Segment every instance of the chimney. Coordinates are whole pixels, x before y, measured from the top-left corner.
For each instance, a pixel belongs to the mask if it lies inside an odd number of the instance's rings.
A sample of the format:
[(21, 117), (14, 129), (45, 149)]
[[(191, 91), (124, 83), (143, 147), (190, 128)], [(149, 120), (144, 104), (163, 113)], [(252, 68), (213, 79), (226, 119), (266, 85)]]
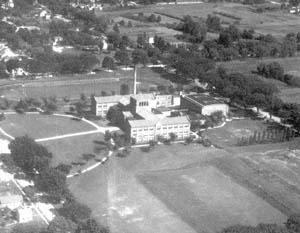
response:
[(135, 64), (134, 67), (134, 87), (133, 94), (136, 95), (137, 93), (137, 68)]

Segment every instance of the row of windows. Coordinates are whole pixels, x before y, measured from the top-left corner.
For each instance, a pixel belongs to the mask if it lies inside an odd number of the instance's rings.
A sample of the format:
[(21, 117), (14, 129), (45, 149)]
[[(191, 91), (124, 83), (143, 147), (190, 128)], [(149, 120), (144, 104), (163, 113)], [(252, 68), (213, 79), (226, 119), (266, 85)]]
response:
[(139, 102), (139, 106), (148, 106), (149, 105), (148, 101), (142, 101), (144, 102)]
[[(165, 130), (170, 129), (176, 129), (181, 128), (179, 129), (185, 128), (189, 128), (189, 125), (187, 124), (185, 125), (172, 125), (160, 127), (157, 127), (157, 130), (161, 130), (161, 129)], [(147, 131), (152, 131), (155, 129), (152, 127), (148, 128), (146, 128), (132, 129), (132, 132), (135, 132), (140, 131), (138, 132)]]

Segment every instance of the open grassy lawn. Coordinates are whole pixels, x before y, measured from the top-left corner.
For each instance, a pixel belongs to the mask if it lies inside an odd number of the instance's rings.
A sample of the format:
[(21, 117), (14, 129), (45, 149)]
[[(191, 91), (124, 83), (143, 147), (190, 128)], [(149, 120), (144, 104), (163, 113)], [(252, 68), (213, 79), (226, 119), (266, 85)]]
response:
[(246, 137), (253, 135), (255, 131), (260, 132), (262, 132), (272, 126), (270, 124), (266, 123), (262, 120), (243, 119), (241, 120), (234, 120), (230, 122), (226, 122), (226, 125), (220, 128), (213, 129), (209, 129), (203, 132), (203, 135), (208, 138), (215, 144), (222, 147), (235, 146), (237, 143), (239, 138)]
[[(103, 71), (95, 75), (80, 75), (56, 77), (56, 78), (37, 81), (32, 81), (26, 82), (25, 87), (21, 87), (22, 83), (20, 83), (10, 87), (0, 87), (0, 95), (10, 99), (14, 99), (24, 98), (25, 94), (28, 97), (40, 98), (46, 96), (53, 96), (62, 97), (67, 96), (72, 99), (78, 99), (81, 92), (89, 96), (92, 94), (101, 95), (101, 92), (104, 91), (111, 96), (112, 92), (116, 94), (120, 94), (120, 86), (124, 83), (128, 84), (132, 93), (133, 87), (133, 71), (127, 71), (119, 70), (111, 73)], [(170, 82), (164, 79), (157, 73), (148, 68), (140, 68), (138, 71), (138, 81), (142, 83), (139, 85), (139, 89), (148, 88), (152, 86), (163, 85), (170, 85)]]
[(29, 114), (21, 115), (6, 115), (6, 119), (0, 122), (0, 127), (9, 134), (15, 137), (19, 136), (23, 136), (27, 134), (35, 139), (45, 138), (50, 137), (67, 134), (92, 130), (96, 129), (88, 124), (84, 122), (80, 121), (76, 121), (69, 118), (51, 115)]
[[(229, 161), (228, 164), (242, 153), (243, 147), (236, 150), (222, 150), (211, 148), (206, 148), (200, 145), (191, 145), (185, 146), (177, 143), (177, 145), (156, 147), (148, 153), (142, 152), (138, 149), (132, 149), (132, 153), (125, 158), (112, 157), (107, 163), (88, 173), (68, 180), (70, 189), (78, 199), (92, 208), (93, 214), (98, 221), (109, 226), (112, 233), (137, 233), (141, 232), (150, 233), (180, 233), (213, 232), (219, 231), (224, 227), (234, 224), (246, 224), (255, 225), (261, 222), (282, 224), (286, 219), (286, 212), (274, 205), (270, 200), (248, 187), (246, 183), (239, 182), (222, 168), (223, 161)], [(267, 145), (267, 150), (274, 147), (271, 145)], [(241, 169), (245, 168), (241, 165)]]
[(176, 213), (198, 232), (208, 232), (210, 233), (219, 232), (225, 227), (237, 224), (248, 225), (256, 225), (260, 223), (282, 223), (286, 220), (286, 216), (259, 197), (237, 184), (232, 179), (213, 167), (207, 166), (198, 166), (191, 168), (165, 171), (159, 172), (160, 171), (146, 173), (138, 176), (142, 183), (156, 196), (165, 203), (172, 210)]
[(79, 163), (83, 162), (86, 164), (82, 166), (74, 166), (74, 170), (82, 169), (88, 166), (92, 163), (95, 163), (95, 160), (93, 158), (88, 161), (84, 160), (82, 156), (84, 154), (91, 154), (95, 155), (95, 159), (100, 159), (108, 153), (104, 150), (105, 146), (101, 145), (97, 142), (103, 141), (103, 134), (95, 134), (80, 136), (73, 137), (50, 141), (40, 142), (43, 145), (47, 147), (49, 151), (53, 153), (53, 158), (51, 162), (54, 167), (60, 163), (70, 164), (75, 163)]

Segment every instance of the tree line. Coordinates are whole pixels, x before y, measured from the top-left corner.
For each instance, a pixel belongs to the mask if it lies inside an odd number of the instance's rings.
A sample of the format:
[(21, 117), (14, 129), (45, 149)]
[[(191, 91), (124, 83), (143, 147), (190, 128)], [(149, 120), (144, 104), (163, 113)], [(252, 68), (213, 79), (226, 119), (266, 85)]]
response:
[[(26, 135), (26, 136), (16, 138), (9, 144), (9, 148), (11, 151), (11, 156), (13, 164), (21, 169), (30, 179), (34, 180), (35, 186), (37, 190), (46, 194), (47, 201), (54, 204), (63, 203), (57, 211), (57, 215), (55, 218), (45, 230), (41, 231), (37, 229), (30, 231), (32, 233), (55, 233), (59, 232), (82, 233), (109, 233), (108, 229), (97, 224), (95, 220), (91, 218), (91, 210), (86, 206), (78, 202), (71, 193), (67, 186), (66, 180), (66, 176), (70, 169), (69, 165), (61, 164), (55, 168), (50, 166), (50, 164), (52, 157), (52, 153), (49, 152), (46, 147), (36, 143), (33, 139)], [(13, 232), (26, 232), (26, 226), (19, 225)]]

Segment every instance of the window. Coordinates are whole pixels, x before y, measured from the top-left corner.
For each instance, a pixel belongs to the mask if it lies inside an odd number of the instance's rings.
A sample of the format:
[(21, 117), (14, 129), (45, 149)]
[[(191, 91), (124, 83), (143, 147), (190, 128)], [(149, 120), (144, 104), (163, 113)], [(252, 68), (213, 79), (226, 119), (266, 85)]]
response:
[(175, 125), (174, 128), (177, 129), (178, 127), (178, 125)]
[(172, 129), (172, 126), (168, 126), (168, 129)]
[(135, 132), (138, 130), (134, 129), (131, 131)]
[(144, 131), (148, 131), (148, 129), (146, 128), (144, 128)]
[(144, 129), (140, 129), (138, 131), (140, 132)]

